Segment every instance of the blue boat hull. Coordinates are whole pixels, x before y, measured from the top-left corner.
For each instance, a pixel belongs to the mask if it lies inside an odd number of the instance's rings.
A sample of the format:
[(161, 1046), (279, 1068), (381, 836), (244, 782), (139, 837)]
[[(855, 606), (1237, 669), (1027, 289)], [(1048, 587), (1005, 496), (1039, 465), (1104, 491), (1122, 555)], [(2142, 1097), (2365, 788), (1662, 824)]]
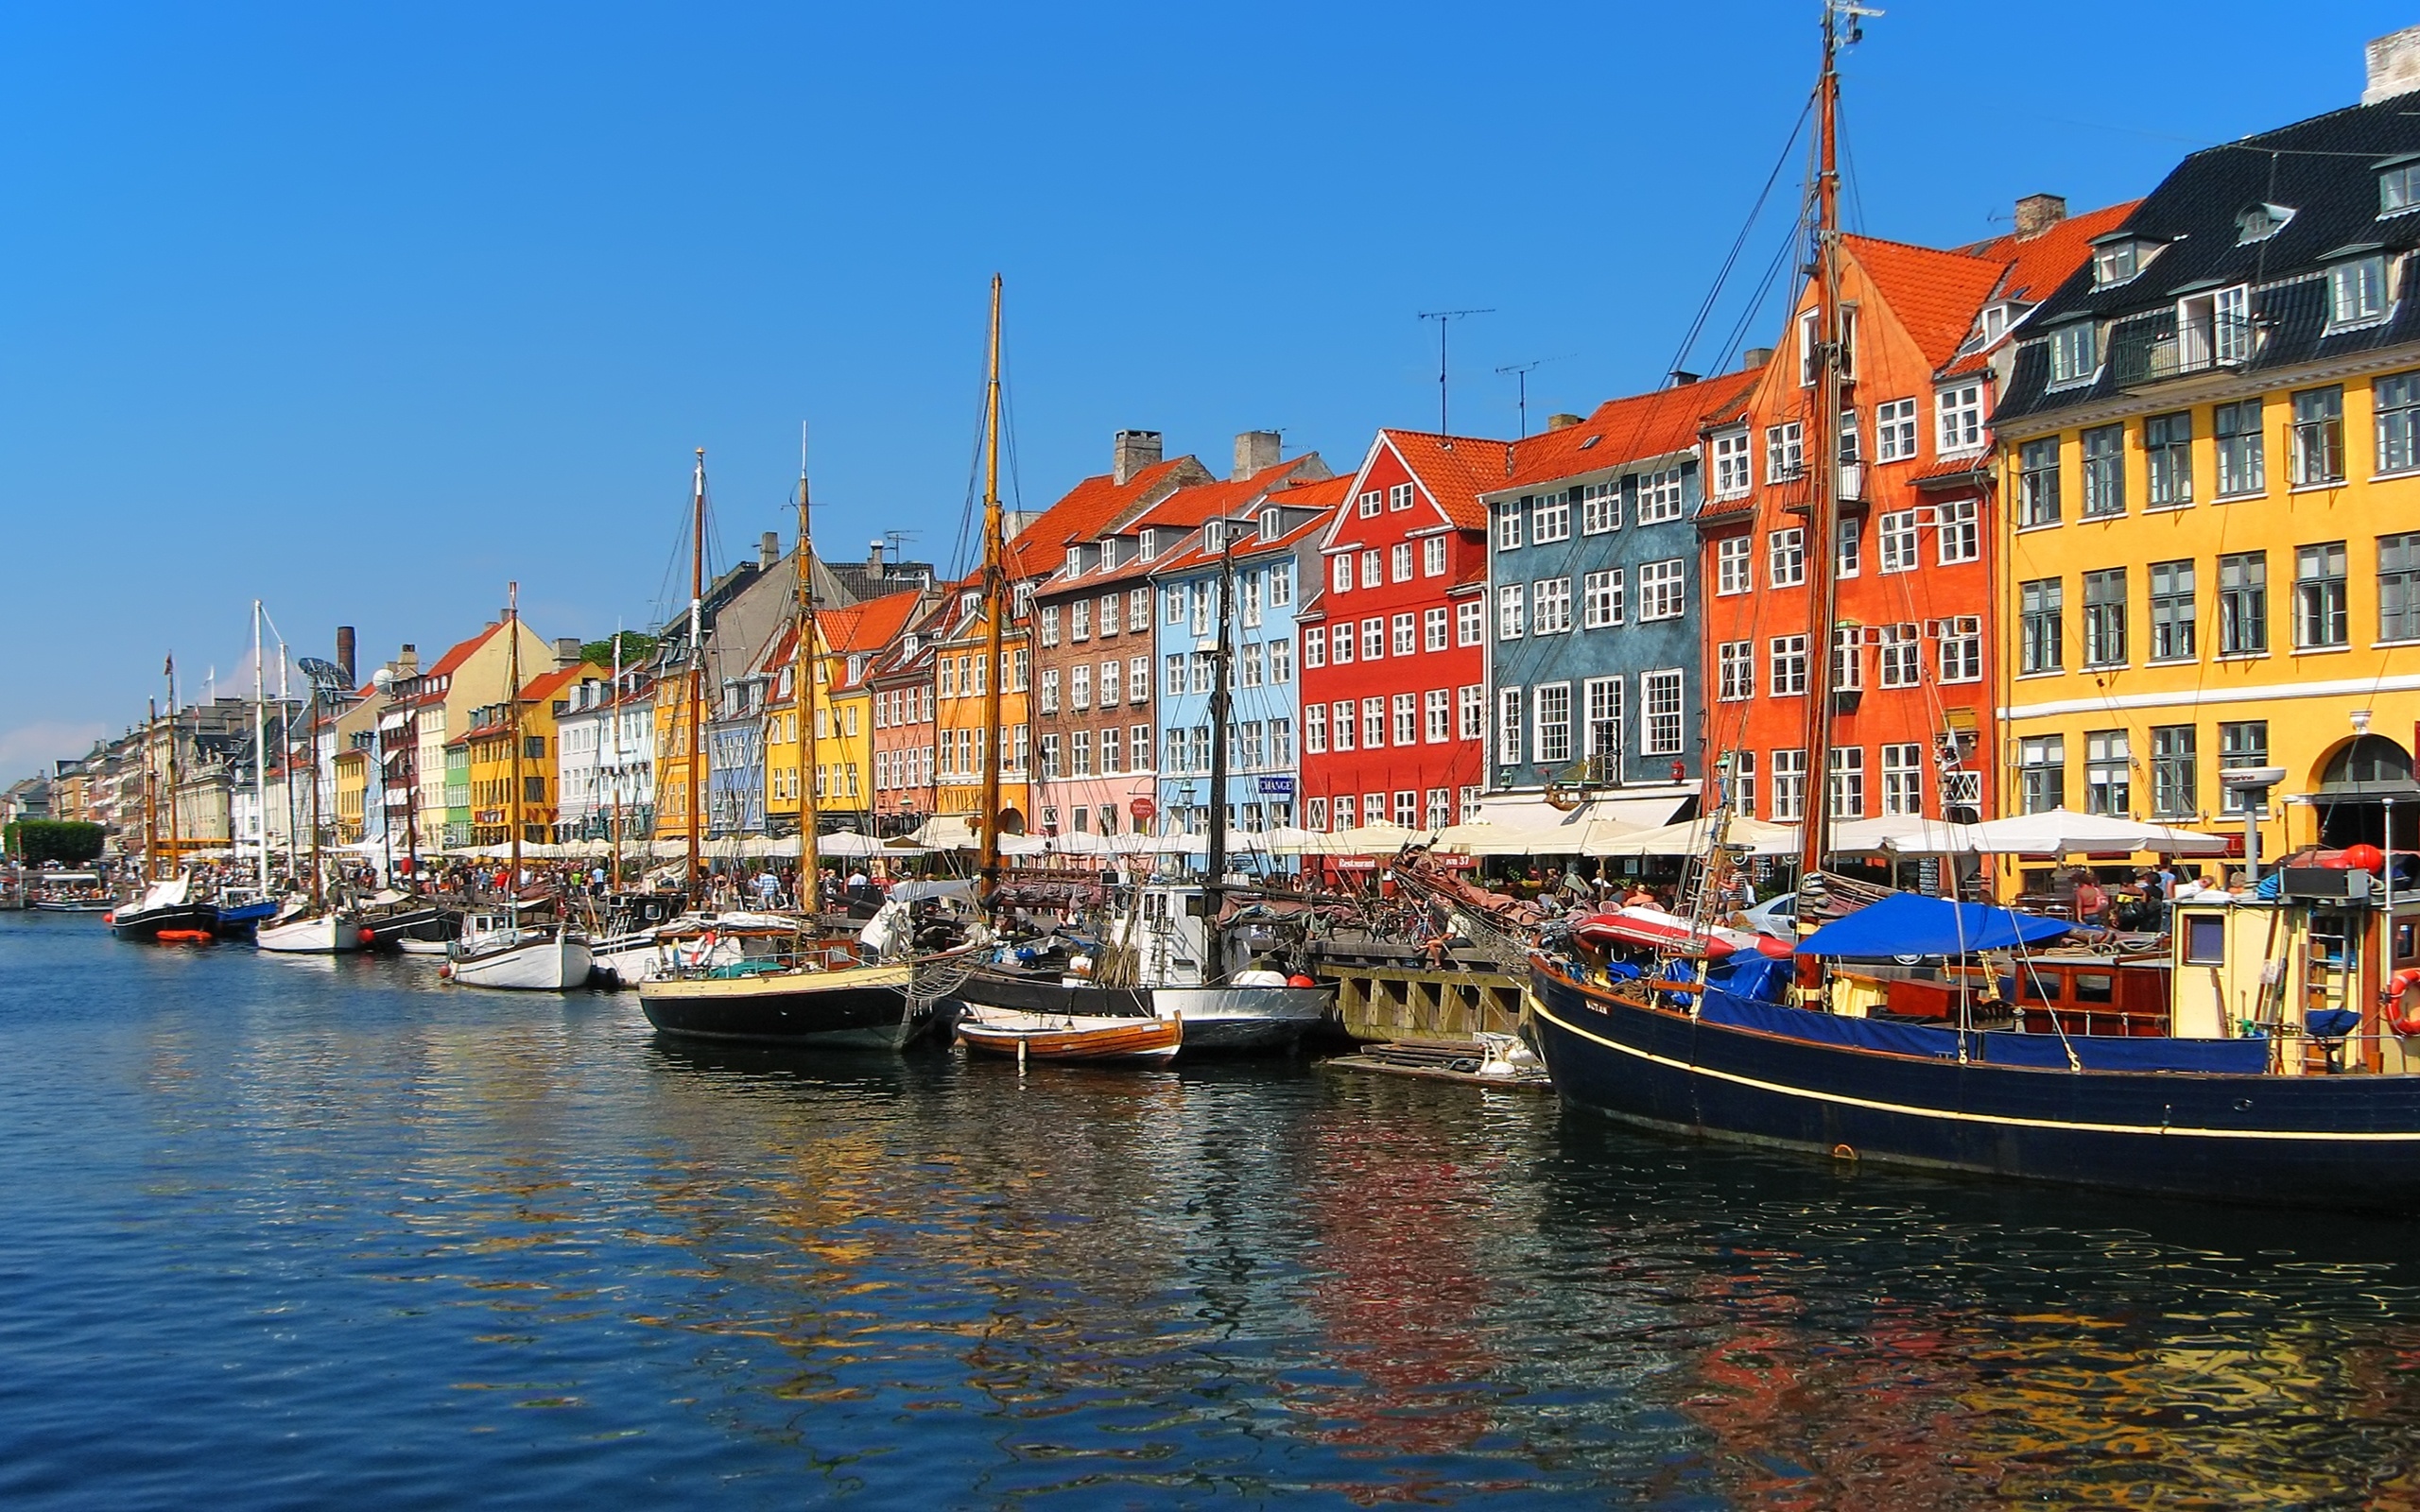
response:
[(2094, 1187), (2240, 1202), (2420, 1214), (2420, 1076), (2230, 1074), (2086, 1071), (1969, 1063), (1828, 1043), (1719, 1023), (1625, 1002), (1541, 963), (1532, 966), (1530, 1011), (1539, 1050), (1564, 1103), (1656, 1129), (1851, 1158)]

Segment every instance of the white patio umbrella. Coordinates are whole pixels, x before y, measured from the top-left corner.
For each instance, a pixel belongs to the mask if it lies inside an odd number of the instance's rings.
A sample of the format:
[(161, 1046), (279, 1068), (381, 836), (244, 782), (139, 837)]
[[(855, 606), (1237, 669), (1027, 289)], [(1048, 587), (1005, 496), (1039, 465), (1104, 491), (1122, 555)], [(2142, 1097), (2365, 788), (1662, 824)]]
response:
[[(879, 840), (852, 830), (842, 830), (821, 835), (818, 840), (819, 850), (822, 854), (840, 857), (864, 858), (887, 853), (883, 843)], [(795, 848), (784, 853), (794, 856), (799, 853)]]
[(2221, 854), (2230, 848), (2225, 838), (2116, 816), (2094, 816), (2063, 809), (2051, 810), (1988, 821), (1970, 827), (1969, 837), (1979, 853), (2056, 856), (2079, 853), (2108, 854), (2144, 852), (2196, 855)]
[(1098, 856), (1110, 854), (1114, 849), (1112, 838), (1088, 832), (1066, 832), (1048, 837), (1047, 848), (1052, 852), (1066, 855)]
[(971, 849), (978, 845), (978, 838), (971, 822), (966, 816), (958, 815), (941, 815), (927, 819), (914, 833), (912, 837), (917, 844), (932, 849)]
[(1392, 854), (1409, 843), (1427, 839), (1429, 832), (1409, 829), (1389, 823), (1377, 823), (1329, 833), (1322, 837), (1316, 853), (1344, 855), (1371, 855)]
[(1976, 853), (1969, 825), (1914, 816), (1893, 816), (1837, 823), (1830, 833), (1832, 851), (1846, 854), (1952, 855)]
[[(1703, 817), (1646, 830), (1610, 835), (1590, 845), (1582, 854), (1608, 856), (1691, 856), (1704, 853), (1711, 845), (1712, 824), (1709, 818)], [(1725, 846), (1745, 849), (1750, 855), (1777, 856), (1794, 854), (1800, 842), (1798, 827), (1744, 818), (1733, 818), (1725, 831)]]
[(1294, 826), (1274, 826), (1260, 834), (1265, 849), (1271, 854), (1299, 855), (1310, 850), (1323, 839), (1322, 833)]

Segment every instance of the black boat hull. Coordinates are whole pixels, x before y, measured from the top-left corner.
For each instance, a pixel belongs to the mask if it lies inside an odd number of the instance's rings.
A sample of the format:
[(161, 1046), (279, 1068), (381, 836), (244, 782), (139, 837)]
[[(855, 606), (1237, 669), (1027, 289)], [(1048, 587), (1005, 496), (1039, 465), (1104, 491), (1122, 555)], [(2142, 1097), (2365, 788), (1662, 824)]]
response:
[(155, 941), (164, 931), (199, 932), (216, 935), (218, 921), (216, 907), (208, 903), (182, 903), (146, 910), (117, 909), (110, 918), (110, 927), (114, 936), (121, 939)]
[(2228, 1074), (2161, 1072), (2083, 1072), (1958, 1062), (1816, 1042), (1635, 1005), (1540, 964), (1531, 972), (1530, 1021), (1558, 1094), (1569, 1105), (1658, 1130), (1864, 1160), (2075, 1185), (2234, 1202), (2420, 1213), (2420, 1076)]
[(930, 1015), (920, 1015), (908, 996), (908, 973), (906, 968), (867, 968), (825, 973), (786, 973), (722, 979), (668, 979), (641, 985), (641, 1003), (649, 1022), (662, 1034), (700, 1040), (834, 1049), (895, 1049), (904, 1047), (931, 1026)]

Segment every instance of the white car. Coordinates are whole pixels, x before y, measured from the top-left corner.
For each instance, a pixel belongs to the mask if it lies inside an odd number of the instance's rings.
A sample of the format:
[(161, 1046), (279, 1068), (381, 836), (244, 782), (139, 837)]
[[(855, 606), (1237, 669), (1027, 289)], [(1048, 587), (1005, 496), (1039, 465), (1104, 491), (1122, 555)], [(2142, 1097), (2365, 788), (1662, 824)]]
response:
[(1740, 916), (1755, 932), (1779, 939), (1794, 939), (1796, 935), (1795, 918), (1797, 898), (1795, 891), (1786, 891), (1742, 911)]

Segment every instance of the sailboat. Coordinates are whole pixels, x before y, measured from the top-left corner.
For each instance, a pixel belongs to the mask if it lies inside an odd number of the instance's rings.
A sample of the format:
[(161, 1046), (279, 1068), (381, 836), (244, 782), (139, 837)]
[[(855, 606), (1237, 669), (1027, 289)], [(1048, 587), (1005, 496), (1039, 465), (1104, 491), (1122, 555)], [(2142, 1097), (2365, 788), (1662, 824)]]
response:
[[(900, 1049), (924, 1033), (931, 1022), (931, 1001), (912, 992), (914, 966), (904, 954), (912, 944), (899, 918), (867, 929), (874, 959), (863, 959), (853, 942), (821, 937), (811, 917), (793, 921), (764, 915), (677, 921), (661, 932), (662, 943), (639, 988), (643, 1011), (657, 1030), (672, 1037), (845, 1049)], [(816, 649), (809, 482), (804, 451), (797, 503), (799, 543), (796, 555), (795, 637), (791, 680), (800, 750), (800, 877), (809, 901), (820, 885), (813, 694), (821, 658)], [(692, 605), (689, 630), (690, 730), (697, 730), (704, 648), (702, 621), (704, 480), (702, 450), (695, 472)], [(692, 882), (697, 882), (700, 812), (705, 785), (694, 782), (688, 815)], [(994, 361), (996, 372), (996, 289), (994, 285)], [(905, 902), (886, 906), (905, 913)]]
[[(321, 816), (320, 811), (319, 754), (320, 696), (324, 679), (320, 664), (306, 659), (302, 664), (313, 684), (305, 722), (306, 738), (304, 768), (308, 789), (310, 892), (307, 902), (297, 899), (253, 931), (255, 947), (275, 954), (330, 954), (356, 952), (364, 947), (363, 925), (348, 907), (331, 905), (325, 887), (325, 870), (320, 846)], [(292, 765), (289, 741), (289, 783)]]
[[(2374, 1014), (2364, 1001), (2396, 961), (2391, 940), (2420, 919), (2389, 889), (2382, 914), (2342, 871), (2296, 885), (2290, 869), (2273, 902), (2245, 897), (2178, 905), (2164, 993), (2141, 1011), (2127, 1007), (2129, 963), (2106, 956), (2060, 961), (2032, 953), (2075, 927), (2066, 920), (1909, 894), (1888, 894), (1799, 937), (1794, 962), (1668, 951), (1662, 970), (1643, 976), (1549, 934), (1529, 954), (1529, 1024), (1564, 1103), (1650, 1128), (1863, 1160), (2235, 1202), (2420, 1212), (2420, 1057), (2404, 1039), (2420, 1033), (2420, 971), (2386, 979)], [(1818, 330), (1841, 330), (1836, 145), (1838, 21), (1865, 14), (1845, 0), (1826, 0), (1818, 115)], [(1799, 916), (1805, 931), (1828, 887), (1829, 806), (1819, 784), (1804, 807)], [(1810, 400), (1818, 459), (1835, 457), (1845, 379), (1837, 342), (1815, 343)], [(1823, 783), (1832, 718), (1832, 658), (1811, 658), (1806, 772)], [(1840, 501), (1833, 469), (1813, 467), (1807, 539), (1832, 541)], [(1832, 622), (1833, 552), (1806, 553), (1817, 626)], [(1407, 869), (1415, 885), (1449, 900), (1451, 883)]]
[[(158, 704), (153, 701), (147, 713), (144, 776), (146, 891), (133, 904), (113, 909), (106, 919), (116, 938), (174, 943), (207, 943), (215, 938), (218, 920), (216, 902), (196, 890), (193, 877), (182, 868), (176, 801), (178, 721), (173, 655), (164, 662), (169, 712), (164, 774), (155, 773), (151, 748), (158, 744)], [(167, 796), (166, 868), (161, 867), (158, 789), (164, 784)]]
[(585, 986), (593, 965), (587, 942), (561, 922), (530, 920), (524, 913), (540, 905), (520, 901), (518, 891), (522, 868), (522, 765), (520, 644), (516, 583), (509, 585), (506, 633), (508, 637), (508, 735), (511, 756), (506, 814), (510, 833), (509, 882), (504, 908), (466, 918), (461, 937), (450, 947), (446, 976), (459, 986), (501, 989), (562, 991)]

